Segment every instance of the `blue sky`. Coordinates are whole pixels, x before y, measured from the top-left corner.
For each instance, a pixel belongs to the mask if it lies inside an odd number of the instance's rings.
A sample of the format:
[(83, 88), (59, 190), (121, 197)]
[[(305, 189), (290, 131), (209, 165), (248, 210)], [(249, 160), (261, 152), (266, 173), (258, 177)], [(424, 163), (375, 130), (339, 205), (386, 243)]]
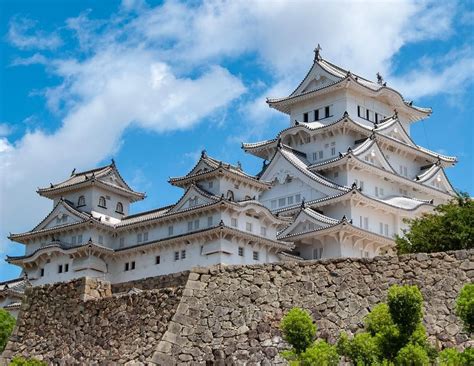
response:
[(136, 190), (147, 192), (147, 200), (133, 205), (133, 213), (176, 202), (183, 191), (166, 183), (169, 177), (185, 174), (194, 164), (204, 148), (213, 156), (235, 164), (239, 160), (248, 172), (257, 173), (263, 162), (242, 152), (239, 143), (271, 138), (288, 124), (287, 116), (268, 109), (264, 98), (285, 96), (299, 83), (312, 63), (314, 45), (321, 44), (324, 58), (371, 79), (380, 71), (388, 83), (417, 105), (433, 107), (433, 116), (413, 126), (412, 133), (418, 144), (445, 154), (458, 156), (460, 163), (447, 173), (456, 188), (474, 194), (473, 142), (474, 2), (346, 1), (323, 2), (309, 1), (217, 1), (165, 2), (132, 0), (116, 1), (69, 0), (66, 7), (60, 0), (3, 0), (0, 4), (1, 68), (0, 77), (0, 280), (17, 276), (19, 269), (2, 263), (5, 255), (20, 255), (25, 248), (8, 241), (7, 234), (28, 231), (50, 211), (52, 202), (35, 194), (35, 188), (65, 179), (73, 169), (88, 169), (115, 160), (123, 176)]

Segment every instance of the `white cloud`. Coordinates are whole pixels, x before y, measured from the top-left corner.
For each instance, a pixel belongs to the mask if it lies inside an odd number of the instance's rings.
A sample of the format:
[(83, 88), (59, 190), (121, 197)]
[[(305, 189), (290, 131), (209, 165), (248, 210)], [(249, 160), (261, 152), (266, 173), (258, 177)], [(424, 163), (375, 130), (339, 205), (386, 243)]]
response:
[(10, 22), (7, 37), (10, 42), (17, 47), (23, 49), (55, 49), (62, 45), (62, 41), (58, 34), (54, 33), (49, 34), (38, 30), (34, 30), (36, 22), (27, 18), (21, 18), (15, 17)]
[(44, 55), (37, 53), (35, 53), (35, 54), (29, 57), (20, 58), (16, 58), (12, 61), (11, 66), (27, 66), (35, 64), (43, 64), (43, 65), (47, 64), (47, 59)]
[(0, 137), (3, 137), (8, 135), (13, 131), (13, 127), (10, 125), (6, 123), (0, 123)]

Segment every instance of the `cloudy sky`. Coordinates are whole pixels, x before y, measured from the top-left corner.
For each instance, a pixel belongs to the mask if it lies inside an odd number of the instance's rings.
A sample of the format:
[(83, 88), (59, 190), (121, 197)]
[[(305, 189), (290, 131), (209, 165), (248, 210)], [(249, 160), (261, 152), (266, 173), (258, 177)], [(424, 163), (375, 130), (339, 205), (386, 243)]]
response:
[(60, 0), (2, 0), (0, 7), (1, 62), (0, 100), (0, 280), (17, 275), (19, 269), (2, 263), (5, 255), (20, 255), (25, 248), (8, 241), (7, 234), (28, 231), (52, 209), (52, 202), (35, 194), (35, 188), (63, 180), (74, 169), (88, 169), (115, 160), (122, 174), (136, 190), (147, 192), (148, 199), (133, 206), (133, 213), (174, 202), (183, 193), (167, 183), (168, 177), (182, 175), (193, 165), (204, 147), (213, 156), (234, 163), (241, 161), (248, 172), (257, 173), (263, 162), (242, 152), (239, 143), (271, 138), (288, 124), (287, 116), (268, 109), (264, 98), (285, 96), (299, 83), (311, 65), (315, 46), (321, 44), (323, 57), (372, 80), (379, 71), (388, 83), (418, 105), (433, 107), (432, 117), (413, 126), (413, 136), (418, 143), (441, 153), (459, 156), (460, 163), (448, 172), (455, 188), (473, 193), (474, 53), (474, 9), (472, 1), (281, 1), (156, 1), (134, 0), (113, 1), (69, 0), (66, 7)]

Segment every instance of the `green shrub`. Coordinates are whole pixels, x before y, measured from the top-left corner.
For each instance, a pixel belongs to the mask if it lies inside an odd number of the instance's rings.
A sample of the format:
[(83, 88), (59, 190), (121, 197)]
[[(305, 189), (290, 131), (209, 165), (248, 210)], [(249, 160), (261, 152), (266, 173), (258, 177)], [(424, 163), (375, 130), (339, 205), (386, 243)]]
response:
[(299, 308), (292, 308), (283, 318), (281, 322), (280, 327), (283, 333), (283, 337), (294, 349), (297, 355), (304, 352), (312, 343), (315, 338), (316, 330), (316, 325), (314, 324), (310, 315), (307, 311)]
[(474, 365), (474, 348), (470, 347), (468, 348), (466, 348), (461, 354), (461, 364), (464, 365)]
[(301, 366), (338, 366), (340, 358), (338, 354), (335, 346), (332, 346), (323, 340), (319, 340), (309, 347), (300, 355), (299, 359)]
[(46, 366), (48, 365), (44, 362), (33, 358), (26, 359), (22, 357), (18, 356), (14, 358), (13, 358), (9, 365), (10, 366)]
[(5, 310), (4, 309), (0, 309), (0, 353), (3, 351), (14, 328), (16, 322), (15, 318), (11, 315)]
[(388, 292), (387, 302), (392, 320), (398, 327), (403, 338), (404, 336), (403, 343), (406, 344), (410, 335), (415, 331), (422, 318), (422, 309), (423, 297), (417, 286), (403, 285), (405, 286), (392, 285)]
[(453, 348), (447, 348), (440, 352), (438, 356), (438, 360), (439, 366), (457, 366), (461, 365), (461, 353), (455, 349)]
[(456, 304), (456, 314), (463, 322), (465, 330), (470, 333), (474, 332), (474, 284), (466, 284), (462, 289), (457, 299)]
[(376, 338), (369, 333), (364, 332), (356, 334), (353, 339), (349, 339), (346, 334), (341, 335), (338, 342), (337, 349), (340, 354), (345, 356), (351, 360), (355, 365), (369, 365), (376, 364), (381, 357), (380, 351), (377, 342)]
[(371, 335), (376, 335), (377, 333), (384, 332), (388, 328), (394, 325), (390, 312), (388, 305), (384, 303), (380, 303), (374, 307), (368, 315), (364, 318), (364, 322), (365, 328)]
[(428, 355), (425, 349), (418, 345), (408, 344), (399, 351), (397, 356), (395, 359), (395, 366), (426, 366), (430, 365), (430, 360)]

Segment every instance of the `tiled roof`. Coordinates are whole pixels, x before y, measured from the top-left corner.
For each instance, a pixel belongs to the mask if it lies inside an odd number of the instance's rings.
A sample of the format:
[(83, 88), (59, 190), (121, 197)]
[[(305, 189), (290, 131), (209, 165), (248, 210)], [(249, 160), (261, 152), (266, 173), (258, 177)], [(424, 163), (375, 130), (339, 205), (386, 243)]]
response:
[[(54, 192), (76, 187), (85, 183), (97, 182), (111, 188), (133, 196), (137, 199), (143, 199), (145, 195), (144, 193), (136, 192), (127, 184), (120, 174), (113, 161), (112, 164), (105, 166), (81, 172), (77, 172), (73, 171), (70, 177), (62, 182), (56, 184), (52, 184), (48, 187), (38, 189), (38, 193), (47, 197), (54, 193)], [(99, 179), (106, 176), (111, 173), (115, 173), (123, 186), (108, 182), (102, 181)]]

